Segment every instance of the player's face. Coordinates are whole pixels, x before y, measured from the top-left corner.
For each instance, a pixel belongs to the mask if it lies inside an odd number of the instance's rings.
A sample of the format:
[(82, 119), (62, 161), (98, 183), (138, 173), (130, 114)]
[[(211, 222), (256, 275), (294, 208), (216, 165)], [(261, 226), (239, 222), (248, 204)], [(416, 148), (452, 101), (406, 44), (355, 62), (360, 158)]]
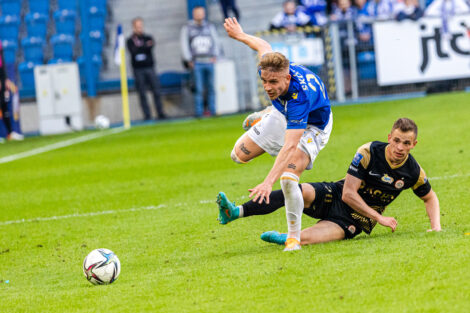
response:
[(410, 150), (414, 148), (417, 143), (415, 135), (413, 131), (403, 132), (399, 129), (394, 129), (388, 136), (389, 147), (387, 152), (387, 156), (392, 163), (398, 164), (405, 160), (410, 152)]
[(289, 73), (283, 72), (274, 72), (267, 70), (261, 70), (261, 78), (263, 85), (264, 89), (268, 95), (271, 100), (273, 100), (286, 93), (287, 93), (289, 86), (291, 77)]

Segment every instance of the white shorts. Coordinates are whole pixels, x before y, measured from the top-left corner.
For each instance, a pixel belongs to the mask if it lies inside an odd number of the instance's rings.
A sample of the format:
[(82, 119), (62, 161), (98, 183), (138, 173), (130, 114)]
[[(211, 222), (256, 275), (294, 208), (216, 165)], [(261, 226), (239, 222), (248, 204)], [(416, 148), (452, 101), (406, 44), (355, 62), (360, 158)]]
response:
[[(272, 111), (264, 115), (261, 121), (252, 127), (250, 129), (247, 133), (250, 138), (260, 147), (266, 152), (272, 156), (277, 156), (284, 144), (284, 140), (287, 123), (284, 115), (273, 107)], [(306, 168), (308, 170), (312, 168), (315, 159), (319, 153), (326, 145), (329, 139), (332, 130), (333, 120), (332, 112), (330, 113), (329, 122), (323, 131), (314, 126), (308, 125), (298, 144), (298, 148), (305, 152), (310, 158), (310, 162)]]

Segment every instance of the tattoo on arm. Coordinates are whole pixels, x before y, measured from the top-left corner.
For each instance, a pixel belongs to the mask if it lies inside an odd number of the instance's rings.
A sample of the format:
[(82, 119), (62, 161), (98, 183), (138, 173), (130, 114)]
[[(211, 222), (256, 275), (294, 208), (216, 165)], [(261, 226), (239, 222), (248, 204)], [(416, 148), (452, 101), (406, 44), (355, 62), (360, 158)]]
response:
[(296, 169), (296, 165), (294, 163), (291, 163), (287, 166), (289, 167), (287, 168)]
[(247, 155), (249, 155), (251, 152), (245, 147), (244, 143), (241, 143), (240, 148), (241, 151)]

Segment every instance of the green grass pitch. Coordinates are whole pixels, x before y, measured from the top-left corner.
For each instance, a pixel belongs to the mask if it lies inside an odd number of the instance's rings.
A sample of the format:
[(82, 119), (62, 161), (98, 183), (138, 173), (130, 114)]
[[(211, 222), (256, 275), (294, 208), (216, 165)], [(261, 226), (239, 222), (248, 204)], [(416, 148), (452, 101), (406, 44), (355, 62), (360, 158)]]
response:
[[(455, 93), (416, 99), (350, 106), (334, 107), (334, 125), (331, 140), (316, 160), (313, 170), (303, 173), (302, 181), (330, 181), (343, 178), (358, 145), (374, 140), (385, 140), (393, 122), (399, 117), (411, 117), (419, 126), (418, 144), (412, 153), (426, 171), (440, 200), (442, 233), (426, 233), (429, 223), (422, 201), (406, 190), (384, 213), (398, 219), (398, 230), (393, 234), (379, 224), (369, 236), (362, 234), (356, 239), (305, 247), (296, 253), (282, 253), (282, 247), (265, 243), (258, 238), (266, 230), (286, 231), (285, 210), (281, 209), (271, 215), (241, 219), (224, 226), (217, 223), (216, 194), (222, 190), (239, 203), (247, 199), (247, 189), (261, 183), (275, 160), (265, 155), (243, 166), (232, 162), (229, 155), (235, 141), (241, 134), (244, 115), (144, 126), (72, 146), (0, 165), (0, 312), (384, 312), (470, 312), (470, 93)], [(91, 250), (102, 247), (113, 250), (121, 260), (122, 270), (119, 279), (110, 286), (91, 286), (82, 273), (82, 260)], [(0, 158), (81, 135), (72, 134), (63, 136), (29, 138), (23, 142), (0, 145)], [(316, 221), (304, 215), (303, 227), (310, 226)], [(84, 214), (111, 211), (102, 215)]]

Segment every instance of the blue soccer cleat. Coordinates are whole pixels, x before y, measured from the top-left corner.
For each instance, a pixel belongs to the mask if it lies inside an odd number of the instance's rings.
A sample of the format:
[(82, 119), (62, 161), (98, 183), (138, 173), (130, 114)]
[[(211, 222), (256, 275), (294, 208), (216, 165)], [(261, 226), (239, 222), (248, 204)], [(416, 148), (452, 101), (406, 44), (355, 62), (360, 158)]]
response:
[(232, 221), (238, 218), (239, 216), (239, 209), (235, 204), (235, 202), (231, 203), (227, 198), (224, 192), (219, 192), (218, 196), (217, 197), (217, 202), (219, 209), (219, 215), (218, 219), (220, 224), (227, 224)]
[(278, 231), (268, 231), (261, 234), (261, 239), (264, 241), (277, 244), (280, 245), (285, 245), (285, 243), (287, 239), (287, 234), (283, 233), (279, 233)]

